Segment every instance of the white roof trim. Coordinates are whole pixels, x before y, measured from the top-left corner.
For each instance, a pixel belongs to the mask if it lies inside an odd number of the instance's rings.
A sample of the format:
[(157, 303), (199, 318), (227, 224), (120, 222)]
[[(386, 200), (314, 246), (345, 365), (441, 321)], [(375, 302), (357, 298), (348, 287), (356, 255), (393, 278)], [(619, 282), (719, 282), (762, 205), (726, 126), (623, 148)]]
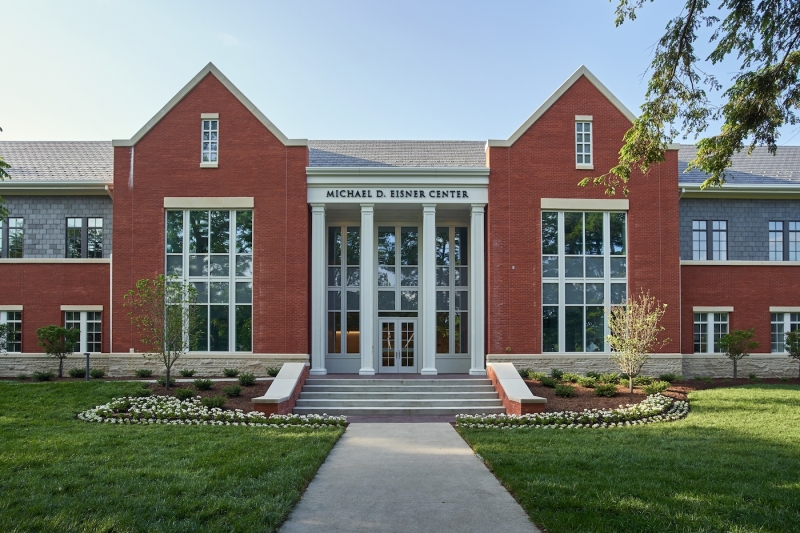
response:
[(633, 122), (636, 116), (615, 97), (586, 67), (582, 65), (515, 131), (507, 140), (488, 140), (488, 147), (509, 147), (515, 142), (578, 80), (581, 76), (585, 76), (629, 121)]
[(213, 74), (266, 128), (286, 146), (307, 146), (307, 139), (288, 139), (253, 103), (210, 62), (191, 80), (149, 121), (130, 139), (113, 140), (112, 145), (116, 147), (134, 146), (147, 133), (201, 81), (209, 74)]

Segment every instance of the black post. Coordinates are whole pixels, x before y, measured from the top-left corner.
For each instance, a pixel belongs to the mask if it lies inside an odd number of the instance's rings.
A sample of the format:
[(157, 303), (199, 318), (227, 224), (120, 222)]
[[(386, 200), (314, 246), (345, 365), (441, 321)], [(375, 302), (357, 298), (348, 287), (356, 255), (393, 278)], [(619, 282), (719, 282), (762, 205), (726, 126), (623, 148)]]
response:
[(90, 353), (85, 351), (84, 355), (86, 356), (86, 370), (85, 377), (87, 382), (90, 381)]

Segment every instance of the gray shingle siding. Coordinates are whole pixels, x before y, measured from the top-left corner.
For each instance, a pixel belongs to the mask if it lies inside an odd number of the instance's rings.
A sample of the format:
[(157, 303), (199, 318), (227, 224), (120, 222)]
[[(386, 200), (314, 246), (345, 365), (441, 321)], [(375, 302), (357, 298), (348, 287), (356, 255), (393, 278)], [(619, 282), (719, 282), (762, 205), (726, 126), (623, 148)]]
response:
[(12, 217), (24, 217), (24, 241), (23, 258), (64, 258), (66, 251), (66, 217), (103, 217), (103, 255), (108, 258), (112, 250), (113, 210), (112, 200), (107, 196), (5, 196), (4, 199)]
[(680, 202), (680, 246), (681, 260), (692, 260), (692, 220), (728, 220), (728, 260), (765, 261), (769, 260), (768, 247), (768, 221), (800, 221), (800, 200), (761, 200), (739, 199), (705, 199), (683, 198)]

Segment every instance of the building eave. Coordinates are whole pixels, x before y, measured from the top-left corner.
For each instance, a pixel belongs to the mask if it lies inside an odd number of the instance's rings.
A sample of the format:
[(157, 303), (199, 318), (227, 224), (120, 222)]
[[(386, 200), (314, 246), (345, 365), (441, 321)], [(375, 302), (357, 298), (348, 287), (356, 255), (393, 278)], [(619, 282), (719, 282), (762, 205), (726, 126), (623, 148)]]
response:
[(702, 189), (700, 184), (694, 183), (678, 183), (681, 198), (740, 198), (745, 199), (749, 198), (758, 199), (795, 199), (800, 198), (800, 184), (794, 185), (770, 184), (754, 185), (736, 184), (728, 182), (720, 187), (711, 187)]
[(54, 196), (71, 195), (110, 195), (110, 192), (113, 188), (113, 181), (93, 181), (83, 180), (77, 181), (55, 180), (30, 181), (10, 180), (3, 180), (0, 184), (0, 196), (5, 195), (9, 196), (14, 195), (50, 195)]

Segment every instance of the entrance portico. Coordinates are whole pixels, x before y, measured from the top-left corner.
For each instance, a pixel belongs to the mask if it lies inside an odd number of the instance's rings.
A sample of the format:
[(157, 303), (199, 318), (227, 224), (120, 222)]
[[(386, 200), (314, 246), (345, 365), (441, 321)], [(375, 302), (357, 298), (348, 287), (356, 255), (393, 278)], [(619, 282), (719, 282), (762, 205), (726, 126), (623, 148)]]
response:
[(352, 373), (367, 375), (384, 372), (419, 373), (427, 376), (445, 372), (485, 375), (484, 320), (484, 217), (488, 194), (488, 168), (328, 168), (308, 167), (308, 199), (312, 215), (311, 374)]

